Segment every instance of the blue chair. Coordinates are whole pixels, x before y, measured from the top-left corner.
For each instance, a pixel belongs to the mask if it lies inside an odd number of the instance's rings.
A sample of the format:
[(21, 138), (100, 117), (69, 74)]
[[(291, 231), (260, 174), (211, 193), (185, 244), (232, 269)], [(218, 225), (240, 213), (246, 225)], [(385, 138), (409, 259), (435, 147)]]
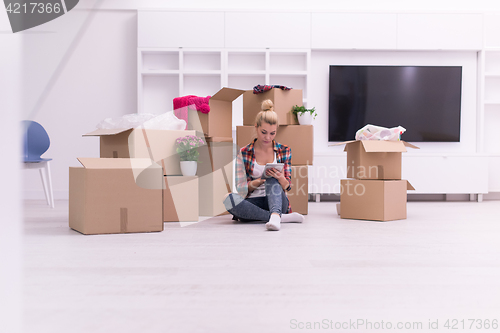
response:
[(27, 120), (22, 121), (23, 131), (23, 160), (25, 169), (39, 169), (40, 175), (41, 177), (45, 195), (48, 205), (54, 208), (54, 201), (50, 168), (50, 161), (53, 159), (47, 158), (42, 158), (41, 155), (47, 151), (50, 145), (50, 140), (48, 135), (43, 126), (36, 122)]

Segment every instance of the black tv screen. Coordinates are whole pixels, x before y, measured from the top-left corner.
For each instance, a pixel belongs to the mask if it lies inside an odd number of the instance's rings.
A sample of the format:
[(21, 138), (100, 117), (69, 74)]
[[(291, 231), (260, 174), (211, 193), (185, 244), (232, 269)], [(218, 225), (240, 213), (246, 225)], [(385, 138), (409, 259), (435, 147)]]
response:
[(407, 129), (400, 139), (407, 141), (422, 142), (460, 142), (460, 127), (462, 72), (462, 66), (341, 66), (331, 65), (329, 80), (329, 141), (340, 141), (353, 140), (357, 130), (368, 124), (386, 127), (402, 126)]

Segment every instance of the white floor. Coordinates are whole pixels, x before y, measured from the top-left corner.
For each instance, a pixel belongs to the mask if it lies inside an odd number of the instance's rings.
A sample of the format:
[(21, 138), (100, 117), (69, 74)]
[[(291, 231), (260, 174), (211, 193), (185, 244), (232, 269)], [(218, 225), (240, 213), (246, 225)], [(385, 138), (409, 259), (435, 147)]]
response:
[[(84, 236), (68, 228), (67, 201), (56, 201), (56, 209), (51, 209), (41, 201), (26, 201), (25, 206), (25, 298), (25, 333), (174, 332), (264, 332), (333, 331), (343, 325), (343, 332), (413, 332), (421, 322), (420, 332), (451, 331), (445, 328), (446, 319), (457, 320), (455, 327), (471, 332), (492, 331), (492, 319), (500, 320), (500, 201), (468, 202), (408, 202), (408, 220), (388, 222), (342, 220), (336, 215), (334, 202), (309, 203), (310, 212), (304, 224), (285, 224), (280, 232), (266, 232), (263, 224), (233, 223), (228, 216), (210, 219), (185, 227), (177, 223), (167, 223), (162, 233)], [(431, 323), (439, 329), (428, 330)]]

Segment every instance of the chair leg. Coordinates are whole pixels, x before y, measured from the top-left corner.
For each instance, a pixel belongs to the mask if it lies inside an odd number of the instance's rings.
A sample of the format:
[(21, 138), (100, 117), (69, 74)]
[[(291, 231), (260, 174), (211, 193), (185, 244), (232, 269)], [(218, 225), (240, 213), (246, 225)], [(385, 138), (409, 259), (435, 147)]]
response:
[(53, 208), (55, 207), (54, 202), (54, 198), (52, 182), (51, 175), (50, 166), (50, 162), (47, 161), (46, 164), (46, 168), (48, 183), (48, 191), (50, 200), (50, 204), (51, 208)]
[(46, 173), (46, 166), (47, 164), (45, 163), (44, 167), (39, 169), (40, 174), (42, 182), (43, 188), (47, 203), (50, 207), (50, 200), (47, 186)]

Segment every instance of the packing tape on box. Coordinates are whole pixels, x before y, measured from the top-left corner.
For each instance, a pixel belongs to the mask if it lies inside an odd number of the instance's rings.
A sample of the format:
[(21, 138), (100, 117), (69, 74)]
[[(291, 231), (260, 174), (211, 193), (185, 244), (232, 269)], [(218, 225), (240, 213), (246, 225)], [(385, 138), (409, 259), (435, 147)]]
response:
[(120, 232), (122, 233), (126, 233), (128, 228), (128, 209), (126, 208), (120, 208)]

